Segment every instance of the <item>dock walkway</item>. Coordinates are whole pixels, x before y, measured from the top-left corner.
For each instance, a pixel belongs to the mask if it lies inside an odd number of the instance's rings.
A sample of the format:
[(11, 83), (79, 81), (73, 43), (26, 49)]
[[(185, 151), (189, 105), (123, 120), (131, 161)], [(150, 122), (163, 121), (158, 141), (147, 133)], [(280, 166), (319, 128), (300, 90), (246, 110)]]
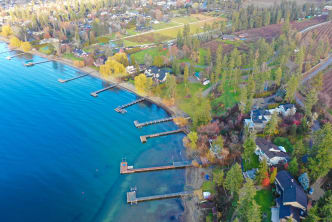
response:
[(128, 174), (146, 172), (156, 171), (165, 170), (179, 169), (183, 168), (192, 167), (192, 164), (188, 161), (184, 161), (182, 162), (173, 162), (173, 164), (172, 165), (164, 166), (150, 167), (146, 168), (142, 168), (134, 169), (133, 166), (128, 166), (128, 163), (126, 162), (121, 162), (120, 167), (120, 174)]
[(77, 76), (66, 80), (60, 79), (57, 80), (61, 83), (64, 83), (75, 80), (81, 78), (82, 78), (89, 75), (90, 74), (84, 74)]
[(45, 63), (53, 61), (51, 60), (46, 60), (48, 61), (34, 62), (36, 63), (32, 62), (29, 62), (24, 64), (24, 66), (30, 67), (35, 65)]
[(139, 99), (138, 99), (134, 101), (127, 104), (122, 105), (116, 108), (115, 109), (116, 112), (120, 113), (124, 113), (127, 111), (124, 109), (130, 106), (134, 105), (141, 102), (145, 100), (145, 98), (141, 98)]
[(9, 56), (7, 56), (7, 59), (10, 60), (15, 57), (26, 54), (25, 51), (24, 53), (20, 53), (15, 55)]
[(185, 132), (185, 130), (183, 129), (176, 129), (178, 130), (169, 131), (158, 133), (148, 135), (140, 136), (141, 141), (142, 143), (146, 143), (147, 141), (147, 139), (152, 138), (163, 136), (179, 133), (183, 132), (184, 134)]
[(157, 195), (142, 197), (138, 197), (136, 196), (136, 192), (135, 190), (133, 191), (127, 192), (127, 203), (130, 204), (136, 204), (139, 202), (149, 201), (156, 200), (173, 198), (177, 198), (187, 196), (192, 194), (192, 192), (185, 191), (183, 192), (171, 193), (167, 194)]
[(135, 120), (134, 123), (135, 127), (137, 128), (141, 128), (145, 126), (156, 124), (166, 122), (172, 121), (175, 117), (169, 117), (167, 118), (166, 118), (155, 120), (150, 121), (142, 123), (139, 123), (139, 122)]
[(109, 86), (97, 91), (91, 93), (91, 96), (96, 97), (98, 96), (98, 94), (105, 91), (115, 87), (118, 85), (116, 84)]

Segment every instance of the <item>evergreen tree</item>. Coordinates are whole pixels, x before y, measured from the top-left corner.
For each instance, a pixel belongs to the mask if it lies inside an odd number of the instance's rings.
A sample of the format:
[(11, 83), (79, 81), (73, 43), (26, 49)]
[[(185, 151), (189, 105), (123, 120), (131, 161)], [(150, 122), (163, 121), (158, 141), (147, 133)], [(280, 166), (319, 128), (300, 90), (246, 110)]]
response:
[(305, 113), (307, 117), (310, 117), (312, 114), (312, 107), (317, 103), (318, 99), (318, 97), (317, 92), (315, 88), (312, 88), (307, 95), (306, 99), (305, 100)]
[(279, 120), (278, 113), (276, 112), (274, 112), (271, 117), (271, 118), (267, 124), (266, 125), (264, 131), (264, 135), (268, 136), (269, 137), (273, 136), (273, 135), (277, 134), (278, 130), (277, 131)]
[(226, 176), (225, 183), (224, 185), (226, 189), (230, 191), (232, 195), (235, 193), (237, 193), (241, 187), (243, 182), (243, 177), (241, 168), (239, 164), (237, 163), (235, 163), (228, 172)]
[(288, 102), (292, 102), (294, 100), (295, 94), (298, 88), (299, 84), (299, 76), (293, 75), (292, 75), (290, 79), (287, 83), (286, 90), (286, 94), (285, 98)]
[(275, 84), (278, 86), (280, 86), (282, 77), (282, 71), (281, 67), (278, 67), (275, 74)]
[(251, 136), (249, 136), (245, 141), (243, 145), (244, 149), (243, 157), (245, 161), (250, 163), (251, 159), (252, 159), (252, 155), (253, 155), (256, 148), (256, 144), (254, 138)]
[(246, 109), (247, 101), (248, 100), (247, 89), (246, 87), (242, 87), (241, 89), (240, 87), (240, 93), (239, 100), (240, 98), (239, 104), (239, 108), (241, 112), (241, 113), (245, 113)]
[(213, 171), (213, 182), (219, 186), (222, 186), (224, 182), (224, 171), (219, 169), (217, 169)]
[(291, 161), (289, 163), (289, 168), (288, 166), (289, 171), (293, 176), (297, 176), (299, 168), (298, 169), (298, 165), (297, 158), (295, 157), (293, 157)]
[(268, 167), (266, 159), (264, 158), (260, 163), (259, 169), (258, 171), (258, 175), (256, 177), (257, 183), (260, 184), (261, 184), (268, 174)]

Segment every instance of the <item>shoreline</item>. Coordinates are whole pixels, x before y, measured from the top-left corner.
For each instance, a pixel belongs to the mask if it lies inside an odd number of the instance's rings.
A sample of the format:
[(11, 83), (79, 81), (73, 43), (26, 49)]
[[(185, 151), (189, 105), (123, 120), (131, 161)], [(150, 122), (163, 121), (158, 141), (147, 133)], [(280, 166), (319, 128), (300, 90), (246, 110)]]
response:
[[(71, 60), (56, 56), (50, 55), (46, 55), (40, 52), (33, 48), (32, 50), (26, 53), (38, 56), (45, 59), (58, 62), (67, 65), (76, 69), (80, 71), (88, 74), (93, 77), (97, 78), (108, 83), (117, 84), (117, 88), (131, 92), (140, 97), (144, 97), (148, 101), (158, 106), (163, 109), (171, 116), (180, 116), (184, 117), (188, 115), (177, 107), (175, 106), (169, 107), (163, 103), (161, 98), (157, 97), (143, 96), (137, 93), (134, 86), (126, 82), (120, 82), (111, 77), (109, 79), (102, 76), (100, 74), (98, 71), (90, 67), (77, 67), (73, 65), (73, 61)], [(184, 221), (188, 222), (195, 221), (199, 221), (201, 216), (201, 212), (198, 206), (199, 201), (196, 195), (190, 198), (181, 199), (184, 209), (183, 213), (183, 217)], [(187, 168), (185, 174), (185, 186), (190, 186), (195, 189), (199, 189), (202, 185), (203, 181), (198, 172), (202, 172), (203, 168)], [(9, 40), (0, 35), (0, 40), (8, 44), (9, 47)], [(186, 153), (187, 154), (186, 148), (184, 148)]]

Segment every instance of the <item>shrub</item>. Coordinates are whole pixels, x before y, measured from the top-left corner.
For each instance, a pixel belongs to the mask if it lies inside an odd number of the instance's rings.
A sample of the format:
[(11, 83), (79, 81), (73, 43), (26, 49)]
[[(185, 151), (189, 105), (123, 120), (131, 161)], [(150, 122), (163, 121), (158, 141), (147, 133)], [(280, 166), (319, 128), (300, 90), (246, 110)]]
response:
[(293, 147), (291, 143), (288, 138), (282, 137), (276, 137), (273, 141), (273, 143), (279, 146), (281, 146), (285, 147), (285, 148), (288, 153), (292, 153), (293, 151)]
[(274, 109), (278, 107), (279, 105), (279, 103), (273, 103), (268, 105), (268, 109)]
[(261, 98), (270, 96), (276, 91), (264, 91), (266, 92), (256, 93), (254, 96), (254, 98)]
[(98, 39), (96, 39), (98, 43), (105, 43), (105, 44), (109, 42), (110, 38), (102, 36), (98, 37), (96, 38)]

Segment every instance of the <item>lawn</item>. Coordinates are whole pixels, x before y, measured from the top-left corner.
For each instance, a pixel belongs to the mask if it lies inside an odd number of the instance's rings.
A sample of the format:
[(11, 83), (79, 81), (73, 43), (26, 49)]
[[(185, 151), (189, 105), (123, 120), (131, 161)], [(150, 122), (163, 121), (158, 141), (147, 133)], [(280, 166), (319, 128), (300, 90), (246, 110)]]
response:
[(127, 29), (127, 32), (128, 36), (137, 34), (139, 32), (136, 32), (135, 28), (130, 28), (132, 29)]
[(257, 155), (253, 153), (251, 157), (250, 162), (248, 161), (244, 161), (243, 159), (243, 166), (245, 171), (252, 170), (250, 169), (258, 168), (259, 166), (259, 159)]
[(271, 207), (274, 206), (274, 202), (272, 192), (271, 190), (267, 190), (263, 189), (256, 192), (255, 199), (257, 203), (261, 208), (261, 210), (263, 218), (263, 222), (270, 222), (271, 220)]
[(155, 31), (156, 30), (172, 27), (180, 25), (179, 24), (172, 22), (161, 22), (158, 24), (153, 24), (152, 27)]
[(176, 88), (176, 100), (180, 109), (181, 109), (189, 115), (192, 115), (193, 111), (192, 104), (194, 97), (200, 90), (202, 91), (208, 88), (210, 85), (205, 86), (200, 83), (188, 83), (188, 85), (187, 89), (185, 88), (184, 83), (180, 83), (182, 84), (178, 84)]
[(196, 17), (192, 16), (183, 16), (185, 17), (180, 17), (172, 19), (171, 22), (186, 24), (198, 21), (198, 19)]
[(287, 153), (292, 153), (293, 151), (293, 146), (289, 140), (288, 138), (284, 137), (276, 137), (273, 141), (274, 144), (278, 146), (282, 146), (286, 149)]
[(220, 96), (212, 101), (212, 110), (214, 115), (219, 115), (217, 116), (224, 114), (228, 107), (229, 108), (230, 108), (237, 104), (239, 101), (239, 92), (234, 92), (233, 89), (230, 88), (228, 83), (224, 89), (224, 91), (221, 96)]
[(328, 111), (332, 116), (332, 109), (329, 109)]
[(167, 54), (167, 50), (164, 50), (157, 47), (153, 48), (152, 48), (140, 51), (140, 52), (135, 53), (130, 56), (133, 56), (135, 58), (136, 62), (140, 64), (144, 64), (144, 57), (146, 54), (150, 54), (152, 57), (153, 58), (158, 55), (163, 56), (165, 56)]
[(66, 53), (62, 55), (64, 56), (62, 57), (72, 60), (76, 61), (75, 60), (81, 61), (85, 60), (83, 58), (79, 58), (75, 56), (73, 55), (75, 54), (70, 53)]
[(128, 47), (133, 46), (137, 46), (142, 44), (139, 43), (130, 41), (126, 39), (124, 39), (123, 42), (124, 46)]

